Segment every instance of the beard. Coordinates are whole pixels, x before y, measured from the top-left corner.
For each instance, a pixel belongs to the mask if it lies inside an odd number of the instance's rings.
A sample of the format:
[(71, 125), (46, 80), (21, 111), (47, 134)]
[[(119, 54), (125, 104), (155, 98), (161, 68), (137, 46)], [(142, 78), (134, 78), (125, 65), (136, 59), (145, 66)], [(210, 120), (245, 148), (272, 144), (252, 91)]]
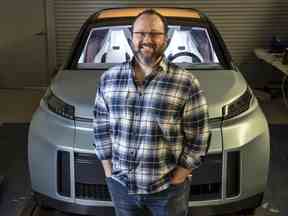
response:
[(133, 48), (133, 52), (135, 57), (136, 57), (136, 60), (145, 65), (153, 66), (157, 61), (163, 54), (166, 47), (164, 45), (160, 47), (158, 47), (154, 44), (150, 43), (139, 43), (139, 47), (138, 45), (137, 49)]

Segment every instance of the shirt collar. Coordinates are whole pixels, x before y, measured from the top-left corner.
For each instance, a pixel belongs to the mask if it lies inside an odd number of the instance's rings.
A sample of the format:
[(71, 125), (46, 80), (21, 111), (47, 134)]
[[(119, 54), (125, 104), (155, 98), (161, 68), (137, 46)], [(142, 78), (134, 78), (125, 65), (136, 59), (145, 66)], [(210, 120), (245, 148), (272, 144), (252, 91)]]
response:
[[(158, 64), (155, 68), (152, 73), (154, 74), (157, 70), (157, 72), (159, 71), (163, 72), (168, 73), (168, 64), (167, 59), (163, 56)], [(133, 57), (133, 58), (130, 62), (130, 68), (132, 72), (133, 70), (133, 64), (134, 66), (136, 59), (135, 61), (135, 57)]]
[(163, 56), (158, 66), (159, 70), (162, 72), (168, 73), (169, 72), (168, 69), (168, 64), (167, 59)]

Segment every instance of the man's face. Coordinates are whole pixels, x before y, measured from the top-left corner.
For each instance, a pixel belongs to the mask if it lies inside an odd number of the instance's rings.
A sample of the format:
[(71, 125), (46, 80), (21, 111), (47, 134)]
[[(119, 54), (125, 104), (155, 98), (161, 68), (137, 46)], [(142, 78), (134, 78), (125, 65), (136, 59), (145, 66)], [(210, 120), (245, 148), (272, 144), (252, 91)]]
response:
[(136, 56), (137, 60), (146, 65), (153, 65), (157, 61), (160, 56), (162, 56), (166, 45), (166, 37), (164, 29), (164, 25), (161, 19), (156, 15), (144, 15), (139, 17), (134, 24), (133, 33), (133, 38), (132, 38), (134, 54)]

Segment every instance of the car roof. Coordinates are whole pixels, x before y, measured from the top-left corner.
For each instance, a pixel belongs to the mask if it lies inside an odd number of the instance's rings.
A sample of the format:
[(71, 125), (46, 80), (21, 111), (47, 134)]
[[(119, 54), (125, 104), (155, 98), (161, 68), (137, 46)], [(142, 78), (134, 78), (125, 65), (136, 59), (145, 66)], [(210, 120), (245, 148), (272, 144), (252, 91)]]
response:
[[(99, 20), (112, 18), (135, 17), (140, 13), (145, 10), (147, 10), (147, 8), (137, 7), (131, 7), (129, 8), (111, 8), (102, 10), (95, 14), (96, 15), (95, 19)], [(188, 18), (200, 19), (201, 18), (200, 14), (197, 10), (193, 9), (181, 8), (168, 8), (160, 7), (158, 8), (153, 8), (153, 11), (154, 10), (161, 14), (162, 16), (167, 17)]]

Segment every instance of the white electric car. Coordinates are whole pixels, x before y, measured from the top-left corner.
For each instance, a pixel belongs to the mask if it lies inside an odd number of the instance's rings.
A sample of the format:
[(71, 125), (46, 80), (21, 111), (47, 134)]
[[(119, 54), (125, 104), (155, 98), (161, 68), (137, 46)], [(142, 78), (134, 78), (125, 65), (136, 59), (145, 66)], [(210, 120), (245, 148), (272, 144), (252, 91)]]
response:
[[(116, 8), (102, 10), (90, 16), (81, 28), (74, 42), (70, 55), (53, 80), (32, 119), (29, 131), (29, 165), (32, 187), (37, 203), (42, 206), (55, 208), (63, 211), (88, 215), (108, 215), (113, 212), (113, 207), (105, 181), (103, 169), (95, 154), (93, 144), (93, 131), (92, 127), (93, 107), (98, 82), (102, 73), (115, 64), (131, 60), (133, 53), (131, 49), (131, 25), (134, 19), (144, 8)], [(192, 213), (203, 215), (213, 215), (238, 211), (245, 209), (253, 210), (260, 205), (266, 185), (268, 173), (270, 148), (268, 125), (256, 98), (238, 69), (233, 63), (230, 55), (218, 31), (206, 15), (194, 9), (168, 8), (154, 8), (160, 13), (167, 18), (169, 29), (168, 33), (169, 43), (165, 51), (165, 56), (168, 60), (185, 68), (193, 73), (199, 80), (207, 98), (209, 109), (209, 126), (211, 130), (211, 140), (207, 156), (202, 166), (193, 172), (189, 206)]]

